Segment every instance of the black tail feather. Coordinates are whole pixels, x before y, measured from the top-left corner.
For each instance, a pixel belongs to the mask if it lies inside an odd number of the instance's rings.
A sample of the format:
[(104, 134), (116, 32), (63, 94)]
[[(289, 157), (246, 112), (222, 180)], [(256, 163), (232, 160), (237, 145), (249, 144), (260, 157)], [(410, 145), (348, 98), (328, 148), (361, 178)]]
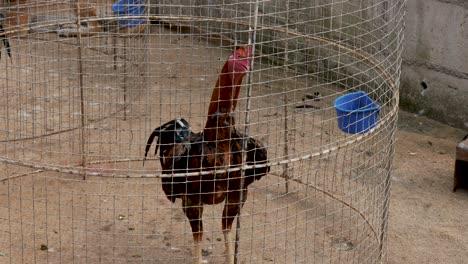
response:
[[(0, 24), (0, 34), (3, 45), (5, 48), (7, 54), (11, 61), (12, 61), (11, 48), (11, 46), (7, 35), (5, 33), (5, 29), (4, 31), (3, 25)], [(0, 52), (0, 61), (1, 59), (1, 50)]]
[(7, 54), (11, 61), (12, 61), (11, 50), (11, 48), (9, 40), (7, 36), (5, 34), (2, 39), (3, 43), (3, 44), (5, 47)]
[(150, 136), (149, 137), (147, 141), (146, 147), (145, 148), (145, 152), (143, 162), (143, 166), (148, 154), (149, 150), (150, 149), (155, 137), (158, 137), (158, 140), (156, 144), (155, 151), (155, 155), (156, 155), (159, 145), (159, 128), (154, 129)]
[(156, 156), (159, 148), (160, 152), (161, 164), (162, 166), (162, 159), (166, 153), (175, 143), (179, 143), (185, 141), (189, 136), (193, 134), (189, 124), (185, 119), (181, 118), (182, 119), (174, 119), (154, 129), (147, 141), (143, 162), (146, 160), (147, 156), (155, 137), (159, 137), (156, 143), (155, 152)]
[[(145, 148), (145, 152), (143, 162), (143, 166), (144, 164), (145, 159), (146, 160), (149, 149), (150, 149), (155, 137), (158, 137), (158, 139), (156, 143), (154, 155), (156, 156), (159, 146), (161, 142), (160, 140), (161, 136), (161, 131), (168, 129), (168, 127), (176, 122), (176, 119), (174, 119), (164, 124), (159, 127), (155, 128), (148, 138), (147, 143)], [(174, 129), (171, 130), (174, 132)]]

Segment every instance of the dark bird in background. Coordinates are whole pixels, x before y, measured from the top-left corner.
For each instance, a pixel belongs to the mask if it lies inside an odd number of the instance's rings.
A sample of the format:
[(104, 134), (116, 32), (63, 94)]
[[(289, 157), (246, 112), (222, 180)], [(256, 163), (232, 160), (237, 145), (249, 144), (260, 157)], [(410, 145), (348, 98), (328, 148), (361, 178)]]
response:
[[(241, 182), (241, 171), (214, 172), (239, 167), (243, 164), (252, 165), (268, 164), (267, 151), (265, 147), (260, 141), (244, 135), (235, 129), (235, 120), (232, 114), (236, 107), (242, 78), (246, 75), (249, 69), (251, 53), (250, 48), (241, 47), (233, 53), (223, 67), (212, 95), (206, 124), (202, 132), (196, 133), (192, 132), (188, 123), (183, 119), (177, 119), (170, 121), (155, 129), (149, 137), (145, 151), (145, 158), (155, 137), (158, 137), (156, 152), (159, 146), (160, 163), (164, 174), (173, 175), (162, 178), (162, 188), (168, 199), (174, 203), (178, 197), (182, 200), (182, 208), (191, 225), (194, 241), (194, 263), (201, 263), (202, 259), (203, 227), (202, 217), (204, 204), (217, 204), (225, 201), (225, 205), (222, 218), (222, 228), (225, 240), (226, 256), (226, 262), (230, 264), (234, 263), (234, 249), (232, 241), (232, 224), (247, 198), (248, 186), (268, 173), (270, 169), (267, 165), (258, 168), (246, 169), (244, 173), (244, 183)], [(176, 173), (193, 173), (207, 172), (202, 175), (184, 176), (172, 176)], [(244, 161), (242, 154), (244, 139), (246, 143)]]
[[(7, 54), (11, 61), (12, 61), (11, 48), (9, 40), (7, 35), (6, 34), (3, 24), (5, 19), (3, 14), (0, 13), (0, 38), (2, 43), (5, 48)], [(0, 51), (0, 61), (1, 59), (1, 49)]]

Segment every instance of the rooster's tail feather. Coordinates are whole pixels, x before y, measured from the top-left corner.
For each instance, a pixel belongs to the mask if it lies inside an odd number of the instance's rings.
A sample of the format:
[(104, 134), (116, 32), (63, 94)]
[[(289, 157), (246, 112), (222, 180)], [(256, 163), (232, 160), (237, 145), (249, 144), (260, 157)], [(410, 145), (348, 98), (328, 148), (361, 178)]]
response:
[[(170, 121), (164, 124), (159, 127), (155, 128), (149, 137), (146, 144), (144, 157), (143, 162), (143, 166), (147, 156), (155, 137), (159, 137), (156, 143), (155, 151), (154, 155), (156, 155), (158, 151), (160, 144), (161, 146), (161, 152), (163, 147), (166, 149), (170, 147), (171, 145), (185, 141), (189, 136), (193, 134), (189, 124), (185, 119), (181, 118), (177, 118)], [(163, 157), (163, 153), (160, 152), (160, 156)]]

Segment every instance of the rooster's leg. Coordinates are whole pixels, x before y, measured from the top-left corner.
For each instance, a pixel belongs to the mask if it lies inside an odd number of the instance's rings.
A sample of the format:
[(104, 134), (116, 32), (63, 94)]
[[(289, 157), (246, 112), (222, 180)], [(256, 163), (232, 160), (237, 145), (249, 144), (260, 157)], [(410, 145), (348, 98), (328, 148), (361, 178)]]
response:
[(232, 228), (233, 222), (235, 218), (238, 214), (245, 201), (247, 198), (247, 191), (244, 191), (243, 197), (243, 201), (244, 202), (240, 203), (240, 192), (229, 192), (226, 196), (226, 201), (223, 213), (222, 224), (222, 228), (225, 240), (226, 258), (226, 264), (234, 264), (234, 245), (232, 239)]
[(234, 264), (234, 250), (232, 238), (232, 228), (224, 229), (223, 227), (223, 232), (225, 241), (226, 259), (226, 264)]
[(197, 264), (205, 263), (202, 258), (203, 238), (203, 224), (202, 222), (203, 206), (198, 199), (192, 199), (189, 197), (184, 197), (183, 202), (183, 209), (185, 214), (189, 220), (192, 230), (193, 237), (194, 241), (194, 263)]

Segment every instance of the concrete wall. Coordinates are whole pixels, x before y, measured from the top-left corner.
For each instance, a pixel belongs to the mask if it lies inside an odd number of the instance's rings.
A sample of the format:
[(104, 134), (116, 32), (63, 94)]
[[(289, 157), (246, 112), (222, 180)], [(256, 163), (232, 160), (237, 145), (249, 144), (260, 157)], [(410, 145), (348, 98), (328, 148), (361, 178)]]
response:
[(464, 0), (407, 0), (407, 6), (405, 40), (404, 46), (400, 104), (402, 108), (420, 113), (455, 126), (468, 128), (468, 1)]

